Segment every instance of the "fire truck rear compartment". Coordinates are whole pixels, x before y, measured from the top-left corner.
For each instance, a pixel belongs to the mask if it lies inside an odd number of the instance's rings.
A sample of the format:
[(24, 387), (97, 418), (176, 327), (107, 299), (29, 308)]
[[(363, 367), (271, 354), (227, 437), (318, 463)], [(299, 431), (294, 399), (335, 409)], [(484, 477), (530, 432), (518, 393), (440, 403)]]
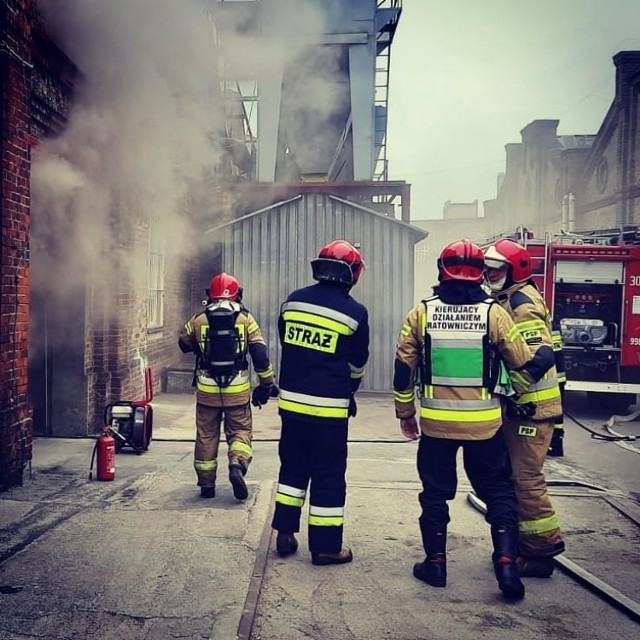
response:
[(622, 315), (622, 284), (565, 283), (558, 282), (555, 286), (553, 317), (562, 333), (566, 369), (568, 377), (587, 380), (620, 382), (620, 366)]

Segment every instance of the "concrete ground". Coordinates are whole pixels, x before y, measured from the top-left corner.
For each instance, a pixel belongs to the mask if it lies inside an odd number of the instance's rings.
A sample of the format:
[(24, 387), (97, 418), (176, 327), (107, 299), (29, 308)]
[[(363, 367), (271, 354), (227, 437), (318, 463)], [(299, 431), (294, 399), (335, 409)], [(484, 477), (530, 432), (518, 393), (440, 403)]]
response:
[[(103, 482), (88, 479), (92, 439), (38, 439), (34, 444), (34, 460), (24, 485), (0, 496), (0, 640), (114, 639), (326, 640), (531, 639), (604, 640), (638, 635), (638, 619), (611, 606), (559, 569), (550, 580), (526, 580), (527, 598), (512, 605), (502, 601), (490, 566), (490, 535), (482, 516), (468, 501), (469, 486), (462, 469), (457, 497), (451, 504), (448, 588), (434, 589), (412, 578), (411, 566), (423, 556), (417, 522), (419, 484), (415, 467), (416, 443), (401, 438), (390, 396), (361, 393), (358, 416), (351, 423), (345, 542), (354, 549), (354, 563), (345, 566), (313, 567), (302, 530), (298, 554), (285, 560), (277, 557), (269, 524), (278, 469), (277, 446), (279, 424), (275, 402), (255, 413), (254, 460), (247, 478), (251, 497), (245, 502), (236, 501), (222, 473), (215, 500), (200, 499), (192, 466), (194, 401), (191, 395), (160, 395), (154, 402), (154, 441), (143, 456), (124, 450), (117, 455), (115, 481)], [(638, 507), (623, 491), (602, 485), (570, 455), (547, 461), (547, 474), (566, 537), (568, 557), (635, 603), (640, 602)]]

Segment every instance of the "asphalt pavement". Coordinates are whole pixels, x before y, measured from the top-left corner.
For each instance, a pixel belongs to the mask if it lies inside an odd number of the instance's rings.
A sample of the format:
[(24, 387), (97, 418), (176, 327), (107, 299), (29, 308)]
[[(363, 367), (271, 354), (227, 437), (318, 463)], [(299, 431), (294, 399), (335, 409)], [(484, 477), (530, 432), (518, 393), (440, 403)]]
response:
[[(0, 495), (0, 640), (52, 639), (114, 640), (187, 638), (231, 640), (405, 640), (490, 638), (500, 640), (547, 638), (593, 640), (636, 636), (639, 629), (637, 618), (597, 596), (559, 567), (550, 580), (526, 580), (527, 596), (519, 603), (503, 602), (491, 571), (489, 527), (469, 499), (470, 487), (461, 468), (457, 497), (451, 504), (448, 586), (437, 590), (414, 579), (410, 568), (423, 556), (417, 521), (419, 484), (415, 467), (416, 443), (401, 438), (390, 395), (360, 393), (358, 415), (351, 423), (344, 542), (353, 548), (354, 562), (345, 566), (313, 567), (303, 529), (297, 555), (282, 560), (275, 554), (270, 522), (278, 468), (277, 447), (279, 424), (275, 402), (254, 413), (254, 459), (247, 477), (249, 500), (237, 502), (224, 475), (220, 474), (216, 499), (200, 499), (193, 470), (194, 400), (190, 395), (159, 395), (154, 401), (154, 440), (142, 456), (126, 449), (117, 454), (115, 481), (88, 480), (93, 439), (36, 439), (32, 464), (23, 486)], [(565, 458), (547, 460), (547, 474), (568, 545), (565, 556), (632, 603), (640, 602), (638, 530), (639, 507), (619, 486), (609, 486), (569, 452)]]

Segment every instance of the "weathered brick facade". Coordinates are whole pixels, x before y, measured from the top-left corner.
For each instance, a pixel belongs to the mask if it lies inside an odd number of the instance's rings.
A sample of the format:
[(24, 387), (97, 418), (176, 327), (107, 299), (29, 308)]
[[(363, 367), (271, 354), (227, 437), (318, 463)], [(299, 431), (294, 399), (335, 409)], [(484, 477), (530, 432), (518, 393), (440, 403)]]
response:
[(30, 44), (31, 29), (28, 0), (11, 0), (0, 3), (0, 105), (1, 113), (0, 164), (2, 180), (0, 188), (1, 226), (0, 259), (0, 490), (21, 483), (24, 469), (32, 454), (32, 410), (28, 397), (27, 386), (29, 316), (29, 302), (30, 160), (29, 91), (32, 60)]

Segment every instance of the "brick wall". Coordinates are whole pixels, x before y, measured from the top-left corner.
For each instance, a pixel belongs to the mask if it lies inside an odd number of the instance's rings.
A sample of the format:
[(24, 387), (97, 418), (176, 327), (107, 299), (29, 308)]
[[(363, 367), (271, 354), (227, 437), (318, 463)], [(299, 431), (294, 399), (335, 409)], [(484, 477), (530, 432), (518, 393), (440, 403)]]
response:
[(30, 172), (29, 103), (29, 72), (31, 66), (29, 4), (26, 0), (6, 0), (0, 4), (0, 36), (4, 46), (0, 55), (0, 107), (1, 111), (0, 162), (1, 177), (0, 194), (1, 229), (0, 242), (0, 491), (21, 484), (25, 467), (32, 456), (32, 412), (27, 393), (28, 338), (29, 324), (29, 257), (30, 199), (29, 178)]

